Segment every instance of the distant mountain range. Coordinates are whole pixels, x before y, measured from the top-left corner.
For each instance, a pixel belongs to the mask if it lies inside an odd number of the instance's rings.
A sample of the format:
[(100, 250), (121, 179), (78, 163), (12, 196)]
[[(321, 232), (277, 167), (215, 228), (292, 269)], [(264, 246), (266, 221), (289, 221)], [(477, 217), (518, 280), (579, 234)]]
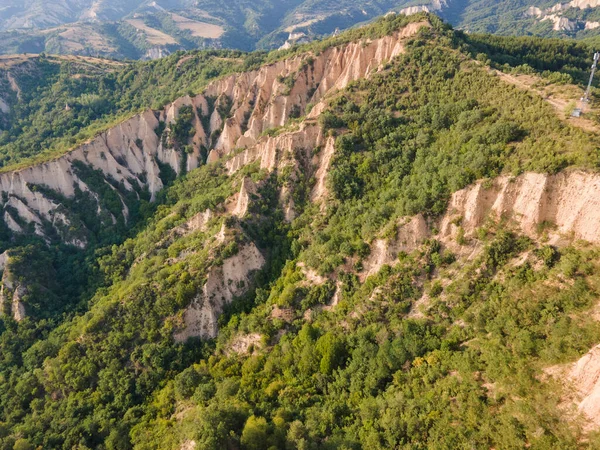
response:
[(181, 49), (204, 48), (271, 49), (313, 39), (362, 23), (389, 12), (402, 12), (406, 14), (422, 11), (434, 12), (457, 27), (472, 32), (485, 32), (501, 34), (585, 38), (600, 34), (600, 0), (575, 0), (565, 3), (540, 0), (282, 0), (232, 0), (225, 2), (214, 0), (26, 0), (0, 0), (0, 53), (52, 53), (136, 59), (154, 59)]

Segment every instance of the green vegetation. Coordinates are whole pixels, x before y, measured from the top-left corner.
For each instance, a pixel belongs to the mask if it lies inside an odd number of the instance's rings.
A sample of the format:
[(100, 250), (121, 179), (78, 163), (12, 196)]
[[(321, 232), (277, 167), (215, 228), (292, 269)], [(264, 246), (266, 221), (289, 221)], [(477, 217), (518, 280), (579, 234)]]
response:
[[(227, 340), (220, 338), (216, 355), (184, 371), (157, 393), (143, 421), (131, 431), (137, 448), (174, 448), (187, 439), (194, 439), (201, 448), (220, 448), (242, 444), (243, 448), (426, 448), (495, 447), (572, 448), (577, 441), (568, 425), (561, 420), (557, 408), (558, 397), (554, 386), (540, 382), (536, 375), (541, 367), (570, 360), (593, 345), (600, 327), (581, 312), (592, 305), (599, 279), (594, 275), (598, 254), (596, 250), (564, 249), (556, 266), (535, 271), (529, 263), (515, 269), (506, 263), (532, 244), (514, 245), (515, 237), (500, 230), (489, 239), (484, 254), (470, 265), (459, 268), (446, 262), (448, 255), (440, 254), (435, 242), (402, 259), (395, 268), (387, 268), (360, 287), (349, 276), (343, 283), (341, 302), (333, 312), (320, 312), (310, 324), (302, 320), (302, 308), (294, 309), (294, 322), (282, 323), (270, 318), (271, 302), (231, 323), (222, 335), (258, 332), (267, 337), (268, 347), (247, 355), (226, 356)], [(453, 276), (443, 298), (433, 303), (426, 319), (409, 318), (407, 314), (423, 293), (413, 280), (428, 279), (434, 269)], [(551, 281), (567, 275), (576, 283), (565, 289), (548, 287)], [(161, 411), (160, 402), (179, 406)], [(493, 282), (497, 273), (502, 273), (503, 282)], [(485, 265), (489, 270), (477, 275), (479, 266)], [(182, 411), (176, 421), (172, 415), (175, 410)], [(286, 332), (278, 341), (277, 329)]]
[[(204, 51), (187, 54), (179, 53), (160, 60), (123, 66), (110, 64), (102, 65), (51, 57), (31, 60), (14, 69), (0, 73), (3, 97), (10, 98), (11, 112), (4, 117), (5, 123), (0, 139), (0, 166), (13, 165), (29, 158), (27, 164), (34, 160), (45, 159), (62, 153), (138, 112), (150, 108), (158, 109), (173, 100), (188, 93), (197, 93), (211, 80), (228, 73), (242, 70), (245, 66), (245, 55), (239, 52), (227, 51)], [(20, 100), (5, 80), (10, 75), (20, 88)]]
[[(29, 288), (30, 317), (18, 323), (8, 315), (0, 316), (0, 448), (178, 449), (193, 440), (200, 449), (523, 448), (575, 448), (582, 443), (583, 431), (561, 414), (562, 388), (542, 375), (545, 367), (575, 360), (597, 343), (600, 326), (589, 313), (600, 293), (600, 250), (580, 242), (560, 249), (518, 235), (505, 224), (490, 221), (474, 235), (458, 234), (457, 243), (481, 250), (471, 260), (450, 252), (433, 237), (367, 279), (362, 271), (376, 238), (394, 238), (401, 218), (421, 213), (432, 224), (445, 211), (450, 194), (477, 179), (527, 171), (554, 173), (570, 166), (598, 170), (598, 137), (562, 122), (544, 100), (500, 81), (481, 64), (483, 59), (508, 70), (527, 64), (535, 73), (581, 79), (586, 54), (559, 42), (462, 35), (430, 16), (432, 27), (408, 42), (405, 53), (367, 80), (358, 81), (330, 98), (320, 124), (337, 141), (326, 183), (330, 195), (323, 206), (309, 201), (315, 170), (299, 148), (285, 167), (269, 172), (252, 163), (230, 177), (222, 163), (205, 165), (174, 181), (166, 169), (162, 175), (171, 183), (151, 206), (144, 190), (129, 193), (81, 164), (74, 169), (97, 191), (104, 215), (98, 221), (92, 200), (83, 193), (59, 201), (83, 221), (90, 244), (85, 253), (0, 229), (3, 246), (10, 249), (9, 271)], [(159, 62), (118, 69), (107, 75), (127, 87), (119, 96), (139, 107), (147, 101), (178, 94), (192, 79), (194, 91), (219, 74), (356, 39), (385, 35), (407, 24), (405, 17), (389, 17), (372, 26), (285, 53), (241, 55), (222, 61), (216, 52), (172, 56), (191, 73)], [(185, 309), (199, 297), (209, 272), (252, 242), (266, 258), (265, 268), (254, 274), (246, 294), (235, 300), (218, 319), (220, 332), (215, 340), (176, 342), (173, 335), (181, 326)], [(227, 213), (226, 205), (246, 177), (255, 183), (248, 213), (240, 219)], [(192, 108), (182, 107), (169, 136), (182, 151), (192, 133)], [(293, 199), (297, 216), (290, 224), (283, 219), (282, 190)], [(208, 209), (214, 213), (203, 226), (189, 227), (190, 221)], [(127, 203), (133, 219), (124, 223), (118, 193)], [(231, 103), (222, 100), (216, 107), (225, 118), (231, 111)], [(209, 72), (214, 61), (216, 73), (197, 78), (197, 70)], [(176, 82), (157, 95), (156, 84)], [(594, 434), (586, 436), (590, 447), (600, 445)], [(152, 79), (154, 84), (138, 91), (136, 85)]]

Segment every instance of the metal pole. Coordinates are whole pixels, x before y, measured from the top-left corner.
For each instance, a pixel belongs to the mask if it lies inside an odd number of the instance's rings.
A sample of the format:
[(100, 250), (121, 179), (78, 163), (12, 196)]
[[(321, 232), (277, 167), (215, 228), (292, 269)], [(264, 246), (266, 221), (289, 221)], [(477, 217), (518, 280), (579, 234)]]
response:
[(584, 111), (587, 103), (589, 103), (589, 99), (592, 85), (596, 69), (597, 69), (598, 62), (600, 59), (600, 52), (595, 52), (593, 59), (593, 64), (591, 68), (591, 72), (588, 84), (583, 96), (581, 97), (579, 105), (572, 111), (571, 116), (577, 118), (579, 118)]
[(583, 97), (582, 97), (581, 101), (586, 103), (589, 102), (589, 97), (591, 90), (593, 80), (599, 59), (600, 59), (600, 52), (595, 52), (594, 55), (594, 59), (593, 63), (590, 77), (588, 85)]

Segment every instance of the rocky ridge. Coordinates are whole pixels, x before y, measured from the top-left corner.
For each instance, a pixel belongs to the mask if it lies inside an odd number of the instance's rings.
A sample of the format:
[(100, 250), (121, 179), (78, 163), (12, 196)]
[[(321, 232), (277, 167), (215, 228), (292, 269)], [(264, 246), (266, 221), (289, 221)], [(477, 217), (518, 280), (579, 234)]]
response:
[[(210, 84), (202, 95), (180, 98), (160, 111), (147, 111), (101, 134), (89, 142), (59, 158), (23, 169), (0, 174), (0, 191), (3, 198), (3, 218), (9, 228), (18, 233), (24, 231), (24, 224), (33, 223), (37, 234), (45, 237), (44, 224), (49, 224), (57, 230), (64, 241), (80, 247), (87, 245), (84, 238), (71, 236), (65, 231), (71, 223), (68, 214), (50, 191), (64, 197), (73, 198), (78, 191), (92, 193), (97, 199), (97, 194), (76, 168), (78, 163), (101, 172), (107, 183), (130, 192), (147, 189), (153, 198), (162, 187), (161, 166), (168, 165), (178, 174), (202, 165), (203, 153), (209, 151), (207, 161), (213, 162), (225, 157), (235, 149), (247, 149), (227, 164), (230, 170), (261, 157), (266, 168), (273, 165), (275, 147), (284, 150), (300, 144), (305, 148), (316, 148), (324, 139), (314, 121), (321, 109), (319, 103), (329, 92), (346, 87), (351, 81), (367, 76), (403, 51), (403, 40), (415, 34), (425, 23), (412, 23), (396, 34), (369, 42), (356, 42), (325, 50), (318, 56), (304, 55), (281, 61), (254, 71), (230, 76)], [(185, 106), (193, 107), (194, 136), (191, 140), (192, 151), (185, 154), (170, 143), (169, 126), (177, 120), (180, 109)], [(300, 131), (271, 138), (261, 135), (267, 130), (284, 126), (290, 118), (305, 114), (308, 104), (316, 105)], [(164, 133), (157, 131), (162, 122), (168, 127)], [(127, 219), (127, 210), (124, 202), (122, 214)]]
[[(50, 241), (49, 226), (59, 235), (63, 242), (82, 248), (87, 245), (86, 234), (71, 232), (75, 219), (65, 203), (84, 194), (96, 200), (98, 214), (104, 213), (98, 179), (90, 176), (90, 170), (101, 177), (102, 182), (121, 198), (122, 208), (119, 218), (112, 212), (108, 221), (127, 220), (129, 213), (125, 196), (133, 195), (141, 196), (146, 190), (152, 200), (164, 186), (163, 173), (168, 166), (176, 175), (224, 158), (229, 175), (257, 160), (267, 171), (292, 165), (297, 171), (296, 160), (299, 153), (315, 166), (317, 181), (312, 197), (315, 201), (326, 195), (325, 178), (334, 147), (334, 138), (325, 136), (316, 119), (324, 108), (323, 99), (329, 94), (344, 88), (351, 82), (381, 69), (386, 62), (403, 52), (405, 39), (414, 35), (426, 22), (411, 24), (396, 34), (371, 41), (355, 42), (327, 49), (318, 55), (299, 55), (250, 72), (232, 75), (210, 84), (202, 95), (181, 97), (158, 112), (149, 110), (122, 123), (61, 157), (30, 167), (0, 174), (0, 188), (4, 222), (15, 233), (34, 232)], [(251, 285), (251, 273), (264, 267), (265, 259), (256, 246), (251, 243), (240, 248), (237, 254), (212, 267), (202, 290), (184, 313), (182, 328), (174, 336), (181, 341), (193, 336), (214, 337), (217, 332), (217, 319), (226, 304), (244, 293)], [(243, 179), (238, 193), (224, 213), (239, 217), (244, 217), (256, 188), (249, 179)], [(188, 142), (177, 142), (172, 127), (179, 119), (182, 108), (192, 112), (193, 135)], [(3, 304), (11, 304), (13, 318), (19, 320), (25, 316), (25, 306), (7, 279), (3, 289)], [(178, 235), (202, 229), (215, 213), (207, 210), (173, 232)], [(291, 195), (281, 192), (287, 219), (292, 220), (295, 215)], [(291, 119), (308, 113), (306, 119), (288, 130), (284, 128)], [(325, 148), (313, 157), (314, 148)], [(279, 128), (278, 133), (265, 132)]]
[(595, 8), (600, 6), (600, 2), (596, 0), (574, 0), (564, 3), (558, 3), (551, 7), (545, 8), (541, 8), (533, 6), (529, 7), (526, 13), (527, 16), (535, 18), (542, 22), (548, 21), (552, 22), (554, 31), (564, 31), (571, 32), (581, 30), (592, 30), (600, 27), (600, 22), (573, 19), (563, 16), (564, 12), (570, 9), (578, 9), (582, 10), (590, 8)]

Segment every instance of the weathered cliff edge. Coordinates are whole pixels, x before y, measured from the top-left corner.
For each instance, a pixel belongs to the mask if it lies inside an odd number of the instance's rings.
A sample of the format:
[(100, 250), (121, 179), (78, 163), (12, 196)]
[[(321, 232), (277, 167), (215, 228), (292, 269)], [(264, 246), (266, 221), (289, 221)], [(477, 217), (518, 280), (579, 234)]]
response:
[(217, 322), (225, 306), (233, 301), (237, 297), (244, 294), (252, 283), (250, 276), (253, 272), (262, 268), (265, 262), (264, 258), (256, 246), (252, 243), (246, 245), (239, 250), (237, 254), (225, 260), (222, 266), (215, 266), (211, 268), (204, 286), (201, 291), (184, 313), (184, 327), (174, 335), (175, 341), (182, 342), (191, 337), (200, 337), (209, 338), (216, 337), (218, 330)]
[[(562, 172), (554, 175), (527, 173), (516, 177), (502, 176), (493, 180), (479, 181), (453, 194), (444, 217), (430, 224), (421, 216), (405, 219), (399, 223), (395, 240), (376, 239), (371, 246), (371, 255), (365, 260), (362, 278), (377, 273), (384, 264), (393, 264), (399, 252), (409, 252), (415, 249), (426, 239), (432, 237), (453, 250), (462, 251), (456, 242), (459, 231), (467, 238), (473, 236), (489, 219), (495, 222), (504, 221), (508, 227), (535, 239), (545, 234), (550, 244), (568, 243), (577, 240), (584, 240), (596, 244), (600, 243), (600, 174), (576, 170)], [(433, 236), (431, 229), (440, 230)]]
[[(366, 77), (403, 51), (403, 40), (415, 34), (425, 23), (413, 23), (393, 35), (370, 41), (361, 41), (327, 49), (318, 55), (301, 55), (263, 67), (255, 71), (228, 76), (209, 85), (203, 94), (193, 97), (185, 96), (168, 105), (161, 111), (147, 111), (108, 130), (89, 142), (54, 160), (0, 175), (0, 189), (3, 210), (2, 218), (14, 232), (23, 232), (24, 224), (33, 223), (37, 234), (45, 236), (44, 225), (52, 225), (67, 243), (83, 247), (86, 240), (66, 235), (65, 231), (70, 224), (69, 213), (62, 208), (56, 195), (48, 195), (48, 190), (72, 199), (78, 190), (91, 193), (98, 200), (97, 194), (76, 169), (78, 162), (100, 171), (112, 186), (120, 185), (128, 191), (148, 189), (152, 197), (162, 188), (161, 165), (169, 165), (178, 175), (183, 170), (190, 170), (202, 164), (202, 153), (208, 152), (208, 162), (216, 161), (238, 148), (250, 149), (230, 163), (230, 170), (258, 158), (268, 159), (280, 145), (293, 146), (301, 142), (304, 147), (320, 146), (321, 135), (318, 131), (275, 138), (261, 135), (264, 131), (285, 125), (290, 117), (304, 115), (308, 104), (316, 105), (310, 117), (314, 119), (323, 108), (318, 104), (329, 92), (346, 87), (351, 81)], [(175, 122), (182, 106), (192, 106), (194, 137), (190, 139), (191, 153), (184, 154), (169, 145), (169, 125)], [(158, 135), (160, 121), (166, 124), (166, 135)], [(126, 219), (127, 209), (124, 204), (123, 213)]]
[[(508, 227), (537, 240), (544, 234), (549, 243), (560, 245), (579, 240), (600, 244), (600, 175), (576, 170), (552, 175), (527, 173), (517, 177), (501, 176), (494, 180), (480, 181), (452, 194), (446, 214), (442, 218), (432, 222), (419, 215), (399, 221), (394, 239), (376, 239), (371, 244), (371, 253), (363, 263), (364, 270), (359, 275), (362, 280), (378, 272), (384, 264), (393, 265), (401, 252), (412, 252), (428, 238), (438, 239), (444, 246), (467, 258), (473, 257), (478, 254), (477, 249), (457, 243), (459, 231), (466, 238), (475, 236), (478, 229), (490, 221), (496, 222), (503, 221)], [(222, 293), (220, 288), (215, 288), (213, 296), (205, 289), (185, 313), (186, 328), (176, 336), (181, 340), (191, 336), (215, 337), (217, 330), (214, 323), (224, 304), (229, 303), (236, 294)], [(329, 156), (333, 151), (333, 139), (329, 138), (316, 163), (316, 183), (311, 197), (317, 202), (321, 196), (326, 194), (321, 185), (327, 172)], [(250, 273), (261, 268), (263, 263), (236, 264), (241, 270), (226, 271), (213, 274), (225, 285), (234, 285), (241, 280), (249, 280)], [(244, 158), (251, 154), (261, 158), (263, 167), (268, 168), (281, 163), (282, 159), (272, 159), (270, 151), (256, 152), (248, 150), (237, 157)], [(228, 162), (233, 171), (237, 164), (234, 159)], [(281, 140), (294, 139), (290, 136), (282, 136)], [(600, 374), (596, 390), (600, 390)], [(258, 259), (247, 257), (249, 261)], [(321, 173), (323, 180), (318, 180)]]
[(600, 175), (581, 171), (567, 171), (552, 175), (529, 173), (516, 177), (502, 176), (492, 181), (490, 186), (482, 181), (453, 194), (447, 212), (440, 225), (441, 235), (443, 239), (453, 235), (460, 225), (468, 233), (483, 225), (490, 215), (498, 220), (506, 220), (508, 224), (513, 224), (530, 237), (538, 237), (541, 231), (548, 233), (552, 241), (563, 239), (585, 240), (594, 243), (600, 243)]
[(574, 403), (587, 420), (586, 428), (590, 430), (600, 428), (600, 344), (592, 349), (580, 359), (562, 370), (560, 376), (566, 383), (568, 392), (572, 392)]

